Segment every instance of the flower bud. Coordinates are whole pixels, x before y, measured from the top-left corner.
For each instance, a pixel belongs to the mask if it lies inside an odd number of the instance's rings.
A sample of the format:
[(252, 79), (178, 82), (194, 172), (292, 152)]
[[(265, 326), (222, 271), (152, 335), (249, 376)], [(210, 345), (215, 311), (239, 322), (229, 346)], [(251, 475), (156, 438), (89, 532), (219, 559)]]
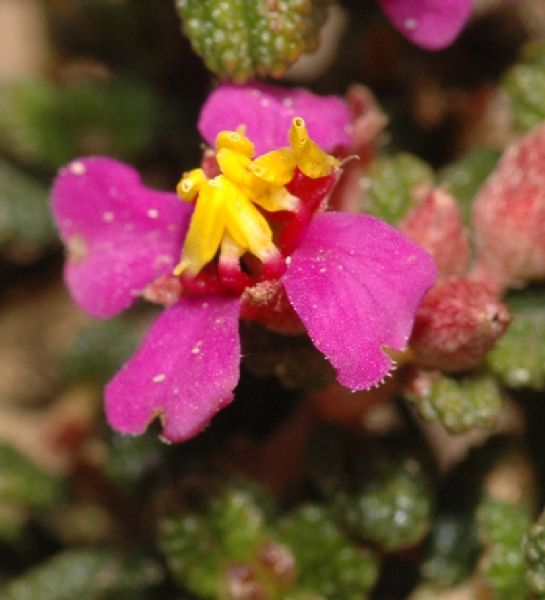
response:
[(425, 297), (418, 311), (411, 340), (411, 347), (419, 365), (449, 372), (456, 372), (470, 369), (476, 366), (504, 332), (511, 319), (508, 309), (489, 289), (479, 282), (460, 277), (451, 277), (436, 284)]
[(462, 216), (457, 202), (454, 198), (445, 192), (437, 188), (431, 190), (422, 202), (408, 213), (401, 222), (399, 228), (401, 232), (427, 250), (435, 260), (440, 276), (444, 276), (461, 274), (466, 270), (470, 254), (470, 250), (468, 238), (463, 226)]
[(478, 195), (473, 208), (473, 222), (476, 232), (477, 254), (478, 263), (476, 269), (479, 276), (498, 280), (504, 286), (516, 287), (526, 282), (545, 278), (545, 124), (524, 137), (506, 151), (499, 164)]

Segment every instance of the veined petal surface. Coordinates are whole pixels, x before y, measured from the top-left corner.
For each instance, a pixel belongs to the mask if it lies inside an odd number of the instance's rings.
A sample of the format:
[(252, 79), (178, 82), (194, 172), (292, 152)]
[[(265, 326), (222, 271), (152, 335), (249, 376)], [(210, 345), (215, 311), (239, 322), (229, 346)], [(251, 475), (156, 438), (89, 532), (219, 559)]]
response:
[(216, 413), (231, 401), (234, 389), (239, 379), (240, 347), (238, 328), (241, 298), (229, 296), (202, 296), (197, 298), (184, 298), (163, 312), (151, 327), (139, 349), (110, 382), (105, 389), (105, 404), (107, 419), (112, 427), (122, 433), (136, 435), (143, 433), (151, 421), (159, 415), (163, 421), (163, 438), (174, 443), (190, 438), (202, 430)]
[(335, 96), (321, 96), (313, 94), (301, 88), (290, 89), (255, 82), (247, 85), (239, 85), (228, 83), (221, 84), (209, 95), (201, 111), (198, 124), (199, 131), (208, 144), (213, 145), (218, 133), (223, 130), (236, 130), (241, 124), (246, 126), (245, 134), (254, 142), (256, 156), (288, 145), (288, 133), (293, 117), (302, 117), (305, 121), (312, 139), (325, 151), (329, 152), (338, 147), (350, 147), (352, 140), (350, 127), (352, 120), (348, 107), (342, 98)]
[(383, 351), (384, 347), (400, 350), (405, 348), (412, 329), (416, 310), (424, 294), (435, 280), (435, 266), (431, 257), (422, 249), (388, 225), (370, 216), (330, 212), (317, 215), (308, 228), (297, 250), (293, 253), (288, 271), (282, 278), (289, 299), (305, 326), (314, 344), (327, 358), (337, 371), (339, 382), (352, 390), (368, 389), (382, 380), (392, 368), (392, 359)]
[(79, 306), (91, 315), (102, 318), (111, 316), (128, 307), (136, 298), (145, 286), (158, 277), (169, 273), (178, 260), (192, 210), (191, 206), (180, 201), (175, 194), (151, 190), (143, 185), (137, 172), (127, 165), (108, 158), (94, 157), (74, 161), (61, 170), (55, 181), (52, 196), (53, 213), (62, 239), (69, 251), (65, 267), (65, 278), (72, 295)]

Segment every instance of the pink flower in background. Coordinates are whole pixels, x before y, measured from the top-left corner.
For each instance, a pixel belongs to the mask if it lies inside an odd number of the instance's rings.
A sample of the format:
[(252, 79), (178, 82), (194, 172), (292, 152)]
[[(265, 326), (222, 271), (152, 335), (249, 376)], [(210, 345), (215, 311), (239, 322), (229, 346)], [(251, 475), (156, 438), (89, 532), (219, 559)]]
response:
[[(196, 204), (194, 209), (175, 195), (145, 188), (134, 169), (108, 158), (91, 158), (74, 161), (61, 171), (53, 188), (53, 212), (68, 253), (64, 277), (77, 304), (92, 315), (103, 318), (115, 315), (135, 301), (151, 283), (166, 278), (179, 284), (173, 300), (151, 327), (140, 348), (109, 383), (105, 392), (107, 418), (114, 429), (127, 434), (141, 434), (155, 417), (161, 416), (165, 440), (182, 441), (198, 433), (222, 407), (230, 402), (239, 377), (240, 349), (238, 322), (250, 309), (277, 305), (281, 297), (297, 314), (315, 345), (336, 368), (339, 382), (352, 389), (367, 389), (380, 382), (393, 367), (383, 348), (404, 349), (411, 331), (416, 309), (435, 276), (435, 266), (428, 254), (391, 227), (370, 216), (321, 211), (338, 174), (337, 162), (305, 137), (299, 150), (296, 126), (305, 129), (302, 118), (293, 120), (289, 147), (253, 160), (251, 142), (238, 131), (222, 132), (216, 144), (220, 175), (209, 181), (199, 169), (185, 174), (178, 187), (179, 196)], [(208, 247), (217, 225), (221, 240)], [(198, 262), (203, 255), (214, 257), (203, 267)], [(274, 176), (273, 184), (262, 171), (266, 166)], [(324, 128), (334, 146), (338, 139)], [(264, 179), (246, 182), (256, 173)], [(267, 140), (277, 136), (265, 128)]]
[(381, 7), (396, 28), (406, 37), (415, 44), (429, 50), (439, 50), (446, 47), (452, 43), (458, 35), (470, 16), (473, 3), (472, 0), (380, 0)]

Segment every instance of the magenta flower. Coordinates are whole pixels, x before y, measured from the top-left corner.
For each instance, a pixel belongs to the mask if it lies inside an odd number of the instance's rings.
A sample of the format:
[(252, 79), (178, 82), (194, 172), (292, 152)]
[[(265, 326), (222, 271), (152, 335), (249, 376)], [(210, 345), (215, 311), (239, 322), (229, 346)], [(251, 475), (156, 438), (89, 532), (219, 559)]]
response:
[(446, 47), (452, 43), (458, 35), (470, 16), (473, 2), (469, 0), (379, 0), (383, 10), (396, 28), (413, 43), (429, 50), (439, 50)]
[(247, 84), (223, 83), (217, 86), (208, 97), (201, 110), (198, 123), (198, 129), (203, 138), (212, 146), (219, 132), (226, 129), (234, 130), (243, 122), (248, 136), (253, 142), (258, 155), (286, 145), (286, 134), (294, 117), (299, 116), (303, 117), (317, 144), (324, 150), (331, 153), (338, 149), (352, 147), (353, 123), (353, 116), (347, 104), (339, 96), (322, 96), (316, 95), (302, 88), (285, 88), (259, 82), (254, 82)]
[(216, 140), (217, 160), (221, 174), (209, 180), (200, 168), (185, 174), (178, 186), (178, 195), (144, 188), (134, 169), (108, 158), (89, 158), (75, 161), (60, 171), (53, 188), (53, 212), (68, 253), (64, 277), (77, 304), (91, 314), (101, 318), (113, 316), (134, 302), (153, 281), (170, 281), (175, 298), (151, 327), (139, 349), (108, 384), (105, 391), (106, 414), (111, 427), (125, 434), (141, 434), (157, 415), (162, 419), (165, 440), (182, 441), (198, 433), (222, 407), (230, 402), (239, 377), (240, 349), (238, 326), (240, 316), (284, 310), (285, 305), (296, 312), (315, 345), (336, 368), (339, 382), (353, 390), (366, 389), (380, 382), (394, 366), (384, 348), (402, 350), (406, 345), (420, 300), (435, 278), (435, 266), (428, 254), (391, 227), (370, 216), (322, 211), (323, 205), (337, 177), (338, 161), (321, 151), (309, 137), (300, 116), (292, 121), (289, 146), (254, 159), (253, 143), (240, 131), (222, 131)]

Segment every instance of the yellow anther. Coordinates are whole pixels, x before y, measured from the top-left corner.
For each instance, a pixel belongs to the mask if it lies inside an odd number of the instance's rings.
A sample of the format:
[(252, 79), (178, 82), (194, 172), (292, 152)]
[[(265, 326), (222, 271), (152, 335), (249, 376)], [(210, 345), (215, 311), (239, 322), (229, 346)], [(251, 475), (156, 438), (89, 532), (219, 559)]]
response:
[(267, 221), (255, 206), (240, 188), (224, 177), (220, 176), (222, 187), (224, 192), (226, 227), (235, 242), (240, 246), (260, 258), (268, 254), (274, 245), (272, 241), (272, 231)]
[(282, 148), (252, 159), (254, 155), (254, 145), (244, 134), (243, 126), (237, 131), (221, 131), (216, 138), (216, 159), (222, 174), (208, 181), (202, 169), (195, 169), (184, 174), (177, 187), (177, 194), (184, 200), (196, 202), (180, 261), (174, 271), (175, 276), (186, 272), (191, 276), (198, 274), (219, 252), (222, 260), (238, 262), (247, 251), (265, 263), (279, 256), (279, 251), (274, 244), (272, 229), (260, 209), (272, 212), (297, 210), (300, 199), (290, 194), (285, 186), (292, 180), (297, 166), (309, 178), (318, 178), (329, 174), (340, 165), (336, 159), (322, 151), (310, 137), (303, 119), (298, 117), (293, 120), (290, 132), (290, 147)]
[(275, 186), (285, 186), (293, 177), (297, 162), (295, 153), (292, 148), (282, 148), (268, 153), (258, 157), (248, 165), (248, 169), (259, 179)]
[(201, 188), (185, 241), (180, 262), (174, 270), (174, 274), (178, 275), (187, 270), (191, 275), (195, 275), (209, 262), (213, 259), (219, 247), (225, 228), (225, 208), (224, 193), (219, 181), (215, 178), (207, 183)]
[(176, 189), (178, 197), (186, 201), (192, 201), (196, 196), (207, 181), (207, 179), (202, 169), (198, 168), (185, 173), (179, 182)]
[(310, 137), (304, 121), (300, 116), (293, 119), (289, 135), (290, 143), (295, 153), (299, 169), (307, 176), (311, 178), (319, 178), (330, 174), (334, 168), (338, 168), (340, 165), (339, 161), (332, 156), (324, 152)]
[(254, 145), (250, 139), (244, 135), (244, 128), (240, 127), (238, 131), (222, 131), (217, 135), (215, 144), (216, 150), (227, 149), (237, 152), (249, 158), (254, 156), (255, 149)]
[(250, 162), (249, 158), (239, 153), (227, 148), (223, 148), (217, 152), (216, 158), (221, 172), (230, 180), (241, 186), (252, 188), (256, 183), (256, 178), (248, 169)]

